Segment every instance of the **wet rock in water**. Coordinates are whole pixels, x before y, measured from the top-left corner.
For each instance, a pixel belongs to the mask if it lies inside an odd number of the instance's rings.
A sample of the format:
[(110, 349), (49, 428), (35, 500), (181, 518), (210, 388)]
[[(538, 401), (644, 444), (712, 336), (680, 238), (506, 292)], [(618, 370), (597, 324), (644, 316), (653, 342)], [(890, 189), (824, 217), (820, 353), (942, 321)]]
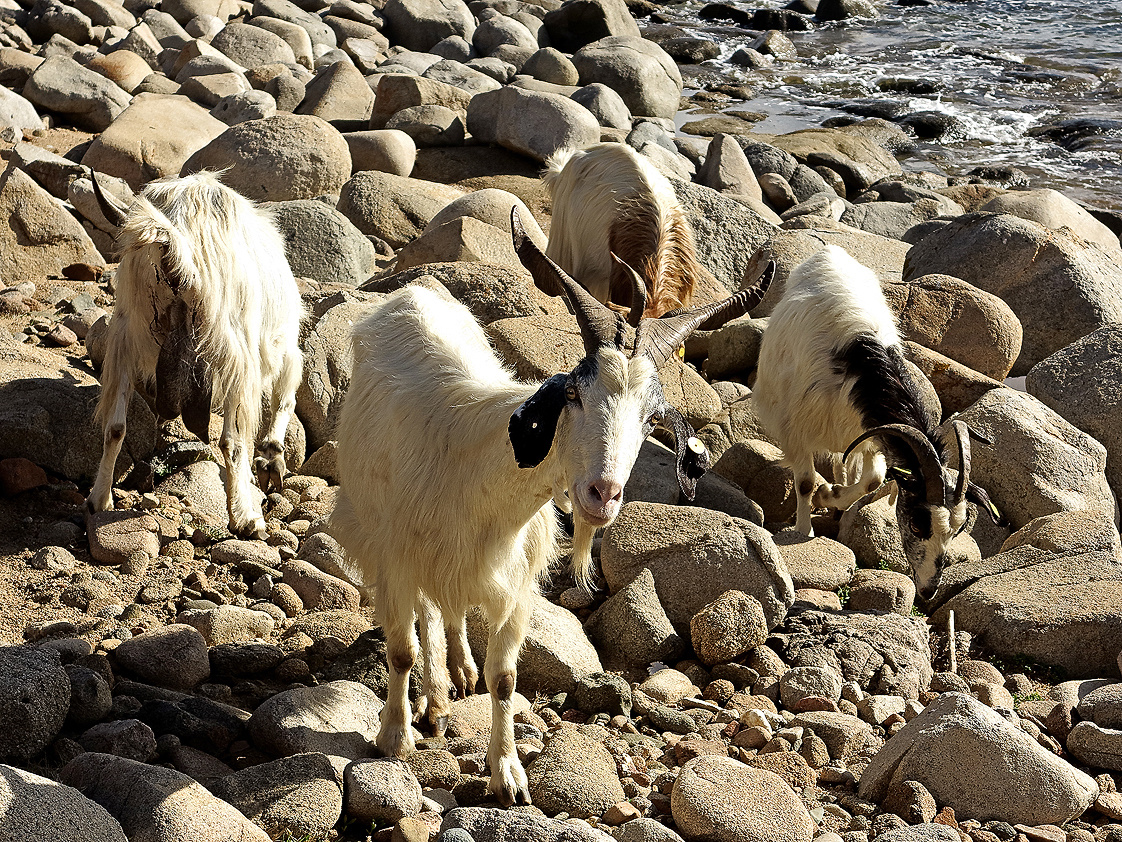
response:
[(551, 733), (546, 739), (541, 754), (526, 769), (529, 789), (533, 803), (548, 814), (564, 812), (579, 818), (598, 817), (614, 804), (625, 799), (612, 755), (596, 739), (576, 729), (561, 729)]
[(5, 825), (18, 830), (20, 840), (50, 842), (82, 842), (95, 839), (99, 842), (126, 842), (127, 838), (118, 821), (101, 806), (74, 788), (15, 767), (0, 764), (0, 811)]
[(333, 681), (313, 687), (289, 689), (273, 696), (255, 710), (248, 724), (249, 733), (254, 742), (264, 750), (284, 756), (306, 752), (319, 752), (332, 756), (355, 758), (367, 756), (378, 730), (379, 715), (384, 703), (366, 686), (350, 681)]
[(234, 807), (212, 795), (197, 782), (177, 771), (95, 752), (88, 752), (77, 757), (60, 770), (60, 781), (74, 787), (106, 809), (120, 824), (130, 839), (142, 838), (158, 840), (191, 840), (195, 842), (268, 842), (269, 836), (246, 818)]
[(215, 795), (238, 808), (244, 815), (266, 830), (284, 829), (297, 836), (306, 834), (314, 838), (324, 836), (338, 821), (342, 811), (343, 801), (340, 775), (327, 756), (319, 753), (306, 753), (283, 758), (237, 771), (214, 782), (209, 788)]
[(726, 757), (702, 756), (685, 763), (674, 784), (671, 799), (674, 821), (685, 839), (710, 839), (716, 842), (808, 842), (814, 835), (814, 823), (801, 801), (782, 778), (770, 771), (755, 769)]
[(966, 126), (960, 118), (942, 112), (932, 111), (921, 111), (908, 114), (899, 119), (900, 124), (912, 130), (919, 139), (949, 140), (966, 136)]
[(951, 693), (940, 696), (902, 729), (874, 757), (861, 777), (860, 796), (876, 802), (882, 801), (892, 780), (913, 780), (923, 784), (939, 804), (983, 821), (991, 819), (1031, 825), (1061, 823), (1079, 815), (1094, 801), (1099, 789), (1094, 780), (1043, 748), (988, 707), (965, 694)]
[(71, 697), (70, 678), (62, 666), (59, 652), (50, 649), (26, 646), (0, 647), (0, 757), (28, 760), (39, 753), (59, 734), (68, 714)]
[(114, 669), (136, 676), (143, 681), (174, 690), (190, 690), (210, 675), (210, 668), (206, 642), (195, 628), (181, 624), (172, 625), (147, 631), (123, 642), (109, 653)]

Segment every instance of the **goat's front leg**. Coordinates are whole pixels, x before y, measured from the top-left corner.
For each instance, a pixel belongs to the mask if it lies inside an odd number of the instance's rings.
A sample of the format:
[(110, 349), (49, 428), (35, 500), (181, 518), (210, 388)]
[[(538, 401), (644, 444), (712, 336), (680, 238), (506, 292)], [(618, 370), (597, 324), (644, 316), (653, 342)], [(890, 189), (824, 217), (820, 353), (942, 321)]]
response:
[(458, 698), (463, 699), (475, 692), (478, 681), (478, 669), (471, 652), (467, 637), (466, 616), (461, 614), (455, 624), (451, 618), (447, 618), (445, 627), (448, 652), (448, 661), (452, 684), (456, 688)]
[(240, 537), (249, 537), (263, 540), (267, 533), (264, 519), (254, 486), (250, 465), (251, 434), (244, 415), (237, 406), (228, 401), (224, 409), (224, 417), (220, 443), (220, 448), (224, 457), (226, 473), (225, 481), (230, 531)]
[(254, 465), (259, 485), (265, 493), (280, 492), (287, 469), (284, 456), (284, 439), (295, 405), (295, 393), (301, 377), (302, 365), (299, 355), (287, 354), (274, 382), (270, 398), (270, 425), (261, 443), (261, 455), (255, 458)]
[(817, 507), (833, 508), (844, 511), (866, 494), (877, 490), (883, 483), (885, 475), (885, 464), (884, 457), (872, 447), (861, 451), (861, 469), (849, 485), (836, 483), (821, 486), (814, 494), (812, 504)]
[(485, 667), (486, 682), (492, 699), (492, 732), (487, 757), (491, 772), (488, 789), (502, 805), (527, 804), (531, 802), (526, 774), (518, 758), (514, 740), (513, 709), (513, 696), (516, 685), (518, 656), (525, 636), (528, 620), (527, 600), (516, 598), (515, 608), (503, 622), (501, 608), (488, 606), (490, 629)]
[(116, 462), (125, 437), (128, 406), (133, 390), (132, 382), (127, 378), (120, 378), (117, 382), (111, 413), (106, 419), (103, 441), (103, 451), (95, 481), (86, 502), (87, 511), (91, 513), (105, 511), (113, 509), (112, 488)]
[(445, 629), (441, 611), (429, 600), (422, 596), (420, 606), (421, 647), (424, 659), (424, 691), (418, 705), (417, 717), (426, 716), (435, 735), (442, 736), (446, 729), (450, 710), (449, 697), (451, 682), (448, 668)]
[(385, 756), (403, 758), (415, 750), (408, 696), (409, 676), (418, 654), (418, 643), (414, 627), (414, 602), (397, 591), (389, 581), (380, 582), (376, 596), (376, 611), (385, 635), (389, 673), (386, 703), (381, 712), (377, 746)]
[(795, 528), (799, 532), (810, 537), (814, 537), (811, 523), (812, 505), (812, 499), (817, 483), (817, 477), (812, 457), (792, 463), (794, 477), (797, 507)]

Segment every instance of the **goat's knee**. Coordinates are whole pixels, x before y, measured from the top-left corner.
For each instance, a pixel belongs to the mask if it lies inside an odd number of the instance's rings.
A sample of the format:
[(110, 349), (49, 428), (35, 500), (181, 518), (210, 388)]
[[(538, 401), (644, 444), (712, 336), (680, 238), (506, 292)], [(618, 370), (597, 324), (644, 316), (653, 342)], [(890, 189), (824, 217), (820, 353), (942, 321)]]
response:
[(513, 672), (504, 672), (497, 677), (491, 690), (499, 701), (508, 701), (512, 698), (516, 684), (516, 674)]
[(408, 674), (412, 669), (415, 662), (414, 656), (409, 652), (392, 652), (389, 659), (392, 668), (399, 674)]

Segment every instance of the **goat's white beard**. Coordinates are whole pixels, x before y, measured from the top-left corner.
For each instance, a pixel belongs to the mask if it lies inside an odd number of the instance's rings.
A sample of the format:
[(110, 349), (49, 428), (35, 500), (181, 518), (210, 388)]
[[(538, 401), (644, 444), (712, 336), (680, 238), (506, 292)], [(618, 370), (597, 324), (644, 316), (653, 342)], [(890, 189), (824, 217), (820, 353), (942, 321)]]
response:
[(599, 527), (589, 524), (578, 515), (573, 518), (574, 532), (572, 542), (571, 563), (572, 573), (576, 586), (582, 589), (586, 594), (591, 595), (594, 589), (592, 578), (592, 558), (591, 553), (596, 531)]

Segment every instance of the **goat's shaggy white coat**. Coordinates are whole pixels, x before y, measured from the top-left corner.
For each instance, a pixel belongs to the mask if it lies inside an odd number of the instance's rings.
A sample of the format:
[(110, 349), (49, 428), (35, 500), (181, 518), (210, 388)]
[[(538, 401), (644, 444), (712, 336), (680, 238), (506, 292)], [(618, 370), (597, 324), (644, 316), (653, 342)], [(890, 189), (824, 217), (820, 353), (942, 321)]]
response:
[(283, 239), (270, 214), (222, 184), (213, 173), (203, 173), (151, 183), (137, 199), (119, 236), (120, 262), (116, 277), (116, 301), (109, 329), (97, 417), (105, 428), (104, 448), (97, 476), (87, 504), (92, 512), (111, 509), (115, 463), (125, 436), (127, 405), (134, 387), (152, 395), (168, 310), (179, 299), (186, 305), (191, 333), (210, 380), (214, 403), (222, 408), (224, 420), (220, 443), (226, 466), (225, 482), (231, 531), (239, 535), (265, 536), (259, 493), (254, 490), (250, 459), (265, 410), (270, 420), (261, 445), (266, 459), (262, 469), (278, 487), (284, 471), (283, 438), (295, 405), (295, 394), (303, 368), (298, 341), (303, 305), (285, 255)]
[[(861, 465), (848, 485), (840, 454), (867, 429), (852, 395), (856, 380), (837, 366), (837, 353), (862, 334), (873, 336), (883, 347), (900, 347), (896, 318), (888, 306), (877, 276), (837, 246), (827, 246), (798, 266), (788, 278), (784, 295), (771, 315), (761, 345), (753, 400), (763, 426), (776, 438), (794, 475), (797, 498), (796, 530), (810, 536), (812, 505), (846, 509), (867, 492), (880, 488), (886, 476), (886, 460), (872, 438), (860, 444), (852, 458), (860, 454)], [(963, 528), (967, 515), (964, 501), (950, 508), (929, 505), (932, 538), (921, 543), (905, 532), (908, 513), (898, 510), (902, 535), (916, 581), (921, 591), (938, 580), (941, 561), (950, 540)], [(834, 457), (835, 484), (818, 488), (813, 460), (818, 453)]]
[[(511, 699), (515, 687), (517, 659), (527, 628), (530, 597), (539, 576), (558, 555), (559, 526), (552, 502), (555, 489), (565, 489), (574, 505), (576, 579), (588, 580), (593, 531), (616, 517), (625, 484), (651, 423), (652, 381), (658, 383), (654, 365), (646, 357), (631, 358), (607, 345), (596, 351), (596, 375), (579, 383), (579, 400), (570, 400), (561, 413), (549, 454), (535, 467), (518, 467), (508, 433), (511, 416), (542, 385), (518, 382), (496, 357), (482, 330), (465, 306), (422, 287), (411, 286), (394, 293), (354, 328), (354, 371), (338, 427), (340, 494), (331, 527), (373, 590), (377, 615), (386, 635), (390, 683), (377, 742), (384, 754), (401, 757), (413, 750), (407, 694), (408, 675), (418, 652), (413, 616), (419, 617), (425, 661), (424, 709), (434, 726), (447, 714), (451, 683), (462, 693), (472, 691), (478, 674), (465, 640), (463, 617), (469, 606), (482, 605), (489, 624), (485, 679), (493, 700), (489, 788), (504, 803), (529, 800), (526, 777), (515, 751)], [(443, 617), (450, 646), (446, 656), (438, 614)]]
[(599, 143), (581, 151), (563, 150), (547, 160), (543, 178), (553, 198), (553, 213), (546, 254), (583, 285), (598, 301), (630, 304), (630, 282), (620, 274), (611, 257), (613, 251), (645, 280), (647, 291), (646, 317), (655, 317), (689, 304), (699, 278), (712, 278), (696, 259), (692, 229), (669, 181), (646, 157), (622, 143)]

